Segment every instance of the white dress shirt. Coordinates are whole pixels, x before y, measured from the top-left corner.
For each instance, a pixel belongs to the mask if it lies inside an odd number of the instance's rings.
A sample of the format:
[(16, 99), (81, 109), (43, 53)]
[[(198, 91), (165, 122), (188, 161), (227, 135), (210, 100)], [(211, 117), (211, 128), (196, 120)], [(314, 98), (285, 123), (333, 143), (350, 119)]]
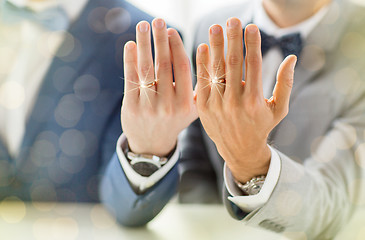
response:
[[(224, 167), (224, 179), (227, 189), (232, 196), (228, 198), (244, 211), (248, 212), (263, 206), (269, 199), (279, 179), (281, 168), (281, 161), (277, 152), (269, 146), (271, 151), (271, 161), (264, 185), (261, 190), (257, 195), (246, 196), (242, 196), (241, 192), (235, 183), (231, 172), (225, 164)], [(278, 38), (291, 33), (300, 33), (304, 41), (309, 34), (325, 15), (328, 9), (327, 5), (310, 18), (296, 25), (289, 28), (279, 28), (268, 16), (262, 5), (262, 1), (257, 0), (251, 18), (256, 25), (262, 30), (268, 34)], [(126, 137), (122, 134), (117, 143), (117, 153), (121, 164), (127, 177), (133, 186), (142, 191), (152, 186), (160, 180), (176, 163), (178, 159), (178, 155), (179, 147), (170, 159), (168, 163), (149, 177), (143, 177), (134, 171), (123, 153), (123, 146), (126, 146)], [(280, 64), (283, 60), (282, 52), (278, 47), (274, 47), (267, 52), (263, 59), (263, 73), (262, 75), (264, 96), (267, 98), (271, 97), (276, 78), (276, 74)]]
[[(15, 24), (6, 24), (0, 20), (0, 117), (0, 136), (12, 157), (16, 157), (25, 132), (26, 122), (35, 102), (36, 97), (45, 75), (54, 57), (58, 48), (67, 34), (65, 31), (51, 31), (44, 28), (36, 23), (26, 20), (20, 22)], [(19, 7), (28, 7), (37, 13), (51, 7), (60, 6), (65, 10), (71, 22), (77, 19), (88, 0), (47, 0), (43, 1), (21, 0), (7, 0)]]

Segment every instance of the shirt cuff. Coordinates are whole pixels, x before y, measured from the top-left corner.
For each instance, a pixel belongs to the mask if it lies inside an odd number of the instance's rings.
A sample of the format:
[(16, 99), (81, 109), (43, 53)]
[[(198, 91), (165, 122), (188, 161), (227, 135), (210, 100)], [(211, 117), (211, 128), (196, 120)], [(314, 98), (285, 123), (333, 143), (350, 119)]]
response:
[(271, 159), (269, 169), (264, 183), (261, 190), (258, 194), (254, 195), (246, 196), (242, 196), (242, 192), (234, 182), (234, 178), (231, 172), (228, 167), (224, 163), (224, 179), (226, 187), (231, 196), (227, 198), (241, 209), (246, 212), (250, 212), (254, 210), (263, 206), (269, 199), (278, 181), (280, 175), (281, 167), (281, 161), (279, 156), (277, 152), (273, 148), (269, 146), (271, 153)]
[(142, 192), (151, 187), (164, 177), (174, 166), (178, 160), (179, 147), (179, 143), (178, 143), (175, 151), (172, 156), (165, 165), (148, 177), (145, 177), (137, 173), (131, 166), (129, 162), (125, 156), (124, 151), (128, 147), (128, 142), (126, 137), (123, 133), (118, 139), (117, 144), (116, 151), (121, 165), (126, 175), (132, 186)]

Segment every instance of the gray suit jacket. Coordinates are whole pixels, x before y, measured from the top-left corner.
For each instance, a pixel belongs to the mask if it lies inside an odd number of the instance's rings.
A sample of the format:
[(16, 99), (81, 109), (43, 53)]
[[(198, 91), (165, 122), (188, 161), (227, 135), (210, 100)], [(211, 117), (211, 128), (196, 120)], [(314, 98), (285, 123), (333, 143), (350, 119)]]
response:
[[(268, 202), (261, 208), (247, 214), (227, 200), (227, 191), (223, 188), (223, 198), (229, 212), (235, 217), (242, 220), (251, 226), (259, 226), (277, 232), (291, 232), (306, 235), (307, 239), (331, 239), (346, 222), (365, 193), (364, 169), (365, 165), (365, 43), (365, 9), (345, 1), (338, 0), (333, 3), (325, 17), (309, 36), (307, 40), (295, 71), (294, 86), (291, 97), (289, 114), (270, 134), (270, 143), (279, 153), (282, 166), (279, 180)], [(195, 122), (183, 134), (181, 162), (182, 181), (185, 172), (209, 172), (209, 164), (213, 165), (218, 181), (218, 186), (222, 186), (222, 175), (223, 161), (219, 155), (214, 144), (205, 133), (199, 122)], [(213, 24), (225, 25), (226, 20), (230, 17), (239, 17), (244, 25), (252, 20), (253, 1), (246, 1), (240, 5), (220, 10), (202, 19), (196, 32), (195, 48), (202, 42), (208, 43), (208, 27)], [(199, 183), (192, 181), (195, 188), (199, 188)], [(187, 187), (182, 184), (180, 189)]]

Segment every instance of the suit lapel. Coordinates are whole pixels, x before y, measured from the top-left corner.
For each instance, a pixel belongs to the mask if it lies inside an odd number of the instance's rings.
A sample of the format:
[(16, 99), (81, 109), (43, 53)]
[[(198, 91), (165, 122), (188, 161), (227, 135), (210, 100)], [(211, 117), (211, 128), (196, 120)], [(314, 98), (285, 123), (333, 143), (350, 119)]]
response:
[[(97, 52), (98, 46), (102, 41), (106, 34), (96, 34), (88, 27), (88, 17), (90, 12), (97, 7), (96, 5), (98, 1), (89, 1), (79, 18), (70, 28), (68, 32), (74, 39), (75, 46), (72, 52), (67, 57), (55, 57), (45, 77), (34, 106), (27, 123), (26, 130), (23, 141), (21, 145), (21, 150), (15, 162), (17, 168), (22, 163), (28, 154), (29, 150), (33, 143), (37, 135), (41, 130), (45, 122), (53, 118), (55, 109), (60, 99), (65, 93), (56, 88), (53, 81), (56, 72), (62, 68), (70, 68), (74, 70), (72, 74), (66, 74), (63, 76), (62, 83), (65, 89), (72, 89), (72, 85), (79, 74), (94, 56)], [(66, 39), (58, 50), (61, 51), (71, 43)], [(73, 62), (72, 58), (78, 55), (80, 55)]]
[[(318, 25), (309, 35), (305, 42), (304, 47), (295, 70), (294, 83), (290, 99), (290, 107), (294, 104), (300, 92), (307, 84), (316, 79), (316, 76), (320, 74), (330, 63), (331, 52), (332, 53), (339, 43), (340, 38), (348, 22), (344, 20), (349, 18), (345, 16), (350, 13), (350, 5), (345, 3), (343, 0), (337, 0), (330, 5), (327, 13)], [(275, 139), (276, 134), (283, 126), (279, 123), (272, 131), (269, 136), (269, 142)], [(300, 111), (300, 109), (291, 108), (291, 114), (295, 115), (295, 111)]]
[(330, 6), (327, 13), (318, 25), (309, 35), (306, 41), (295, 71), (294, 85), (292, 90), (291, 99), (291, 103), (295, 101), (295, 97), (297, 96), (301, 89), (305, 85), (325, 68), (331, 53), (336, 46), (347, 23), (344, 19), (348, 19), (343, 16), (348, 13), (348, 4), (344, 4), (343, 0), (333, 2)]

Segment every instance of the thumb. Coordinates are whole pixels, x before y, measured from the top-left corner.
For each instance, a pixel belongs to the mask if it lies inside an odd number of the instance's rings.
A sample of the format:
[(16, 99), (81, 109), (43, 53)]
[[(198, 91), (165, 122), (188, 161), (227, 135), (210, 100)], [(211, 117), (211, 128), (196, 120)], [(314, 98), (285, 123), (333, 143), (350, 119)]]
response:
[(290, 96), (293, 84), (294, 74), (294, 69), (296, 65), (297, 59), (298, 58), (294, 55), (290, 55), (284, 59), (279, 68), (277, 74), (277, 81), (273, 91), (273, 98), (275, 105), (275, 109), (281, 116), (281, 114), (285, 114), (286, 116), (289, 106)]

